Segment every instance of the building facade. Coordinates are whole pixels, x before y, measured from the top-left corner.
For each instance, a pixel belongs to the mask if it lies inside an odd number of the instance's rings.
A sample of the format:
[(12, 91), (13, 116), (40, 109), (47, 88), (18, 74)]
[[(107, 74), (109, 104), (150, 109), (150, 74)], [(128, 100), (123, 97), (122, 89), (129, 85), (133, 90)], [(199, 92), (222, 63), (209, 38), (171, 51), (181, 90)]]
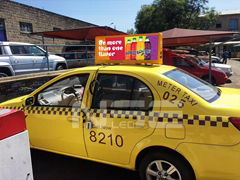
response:
[(64, 44), (71, 41), (70, 40), (47, 38), (43, 38), (39, 36), (33, 35), (30, 33), (34, 32), (53, 31), (69, 29), (75, 29), (83, 27), (92, 26), (96, 26), (96, 25), (76, 19), (68, 17), (58, 14), (41, 9), (26, 5), (16, 2), (9, 0), (0, 0), (0, 41), (29, 42), (27, 43), (40, 44), (44, 43), (47, 44)]
[(211, 30), (224, 31), (240, 31), (240, 10), (227, 10), (225, 11), (219, 12), (219, 17), (218, 21), (217, 21), (215, 26), (211, 28)]

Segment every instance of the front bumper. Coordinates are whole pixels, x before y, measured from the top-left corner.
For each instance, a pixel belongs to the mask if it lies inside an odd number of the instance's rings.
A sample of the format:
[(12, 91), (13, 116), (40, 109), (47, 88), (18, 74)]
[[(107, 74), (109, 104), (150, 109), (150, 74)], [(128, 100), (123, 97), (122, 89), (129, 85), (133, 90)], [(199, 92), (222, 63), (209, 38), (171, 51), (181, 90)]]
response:
[(225, 179), (232, 180), (239, 180), (240, 178), (240, 173), (239, 169), (240, 163), (240, 146), (239, 144), (234, 146), (223, 146), (198, 144), (188, 143), (184, 143), (180, 145), (179, 145), (177, 149), (177, 151), (181, 153), (189, 162), (193, 168), (197, 179), (204, 180), (227, 180)]
[(233, 75), (233, 72), (226, 72), (226, 74), (229, 78), (230, 77)]
[(227, 81), (229, 78), (226, 74), (225, 77), (219, 78), (217, 79), (216, 84), (218, 85), (222, 85), (227, 83)]

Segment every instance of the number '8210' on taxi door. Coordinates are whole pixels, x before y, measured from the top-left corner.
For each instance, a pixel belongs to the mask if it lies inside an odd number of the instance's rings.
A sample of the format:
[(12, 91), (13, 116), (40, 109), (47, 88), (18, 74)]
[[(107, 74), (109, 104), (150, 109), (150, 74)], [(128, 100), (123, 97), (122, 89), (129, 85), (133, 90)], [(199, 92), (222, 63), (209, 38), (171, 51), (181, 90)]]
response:
[(140, 179), (239, 179), (240, 144), (240, 90), (214, 87), (207, 83), (185, 72), (169, 66), (122, 66), (103, 66), (87, 67), (72, 71), (59, 76), (45, 84), (27, 96), (20, 97), (0, 104), (1, 108), (22, 109), (26, 114), (31, 146), (35, 148), (105, 163), (139, 171)]

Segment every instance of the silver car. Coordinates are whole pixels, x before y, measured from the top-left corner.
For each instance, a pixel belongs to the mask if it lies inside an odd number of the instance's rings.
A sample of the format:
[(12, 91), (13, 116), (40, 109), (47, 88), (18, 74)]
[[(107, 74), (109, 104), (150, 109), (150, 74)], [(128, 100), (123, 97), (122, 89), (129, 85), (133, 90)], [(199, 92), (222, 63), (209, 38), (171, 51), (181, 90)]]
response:
[(12, 76), (20, 74), (33, 73), (46, 71), (50, 70), (51, 71), (56, 70), (67, 69), (67, 64), (65, 58), (59, 56), (48, 54), (47, 54), (45, 50), (44, 50), (38, 46), (31, 44), (27, 43), (11, 42), (0, 42), (0, 77)]

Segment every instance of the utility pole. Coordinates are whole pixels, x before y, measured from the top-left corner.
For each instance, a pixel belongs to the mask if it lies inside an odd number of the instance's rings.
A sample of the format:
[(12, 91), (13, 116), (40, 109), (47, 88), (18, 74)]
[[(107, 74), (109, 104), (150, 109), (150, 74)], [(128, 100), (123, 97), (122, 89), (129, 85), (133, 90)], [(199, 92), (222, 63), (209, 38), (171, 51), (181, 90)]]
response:
[(210, 36), (209, 43), (209, 82), (211, 85), (212, 81), (212, 70), (211, 72), (212, 66), (212, 55), (211, 54), (213, 45), (212, 47), (212, 40)]

